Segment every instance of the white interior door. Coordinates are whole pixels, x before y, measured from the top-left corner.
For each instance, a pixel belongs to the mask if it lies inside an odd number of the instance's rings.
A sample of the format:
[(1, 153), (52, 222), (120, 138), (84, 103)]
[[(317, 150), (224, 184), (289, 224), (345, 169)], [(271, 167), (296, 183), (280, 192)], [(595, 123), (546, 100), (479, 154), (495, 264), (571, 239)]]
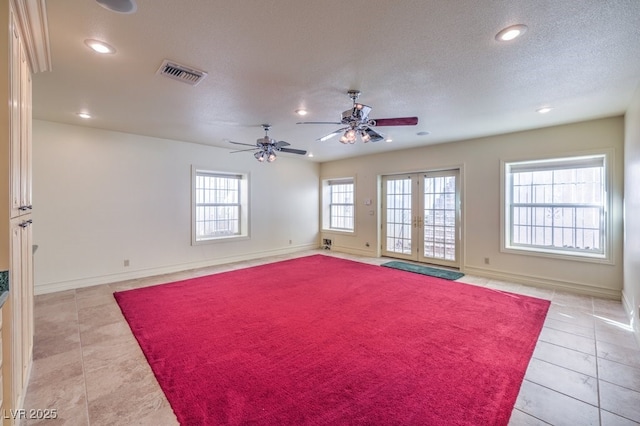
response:
[(441, 171), (383, 177), (382, 236), (383, 245), (382, 254), (386, 256), (441, 265), (459, 269), (460, 215), (459, 170)]

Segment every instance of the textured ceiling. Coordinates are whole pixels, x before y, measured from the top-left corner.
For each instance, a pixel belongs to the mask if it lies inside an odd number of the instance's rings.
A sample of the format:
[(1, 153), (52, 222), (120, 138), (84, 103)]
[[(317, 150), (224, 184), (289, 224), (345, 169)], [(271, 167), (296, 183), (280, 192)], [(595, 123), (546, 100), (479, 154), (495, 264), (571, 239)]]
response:
[[(623, 114), (640, 80), (640, 0), (437, 0), (324, 0), (320, 1), (278, 0), (188, 0), (137, 0), (137, 13), (121, 14), (108, 11), (93, 0), (50, 0), (46, 2), (53, 70), (34, 75), (34, 118), (218, 146), (233, 150), (227, 139), (253, 144), (262, 135), (261, 122), (273, 125), (269, 136), (314, 153), (313, 161), (323, 161)], [(362, 91), (359, 101), (372, 107), (371, 118), (419, 116), (418, 126), (376, 128), (394, 141), (343, 146), (336, 137), (322, 143), (314, 140), (340, 127), (333, 125), (295, 125), (297, 121), (336, 121), (352, 103), (346, 93), (350, 88)], [(165, 58), (208, 72), (207, 76), (196, 88), (155, 74)], [(520, 23), (528, 25), (528, 32), (512, 42), (496, 42), (495, 35), (501, 28)], [(114, 55), (98, 55), (85, 46), (84, 39), (103, 39), (118, 50)], [(82, 121), (75, 112), (89, 110), (95, 118)], [(536, 109), (547, 104), (555, 108), (548, 114), (536, 114)], [(293, 112), (302, 106), (310, 111), (306, 117), (300, 118)], [(431, 132), (428, 136), (416, 135), (422, 131)]]

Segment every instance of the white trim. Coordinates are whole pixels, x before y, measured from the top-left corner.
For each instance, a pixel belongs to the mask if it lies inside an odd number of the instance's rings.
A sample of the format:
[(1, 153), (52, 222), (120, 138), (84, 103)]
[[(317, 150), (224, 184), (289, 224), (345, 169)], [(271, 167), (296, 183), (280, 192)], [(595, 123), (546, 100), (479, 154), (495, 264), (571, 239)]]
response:
[(375, 247), (371, 247), (367, 250), (348, 247), (337, 245), (334, 243), (329, 251), (335, 252), (369, 257), (380, 257), (376, 252)]
[(355, 184), (355, 179), (350, 177), (348, 178), (328, 179), (326, 181), (329, 186), (333, 185), (350, 184)]
[[(28, 384), (30, 383), (31, 374), (33, 365), (33, 349), (29, 356), (27, 367), (27, 371), (25, 377), (25, 382), (24, 386), (23, 391), (20, 395), (19, 399), (16, 404), (16, 408), (17, 407), (23, 408), (28, 388)], [(20, 423), (16, 423), (17, 426)]]
[(45, 0), (11, 0), (14, 6), (14, 11), (19, 29), (25, 46), (27, 57), (32, 73), (48, 71), (52, 71), (52, 65), (50, 44), (46, 4)]
[(352, 236), (354, 237), (358, 235), (353, 231), (349, 230), (331, 229), (322, 229), (320, 234), (326, 234), (341, 235)]
[(621, 300), (621, 290), (617, 290), (589, 285), (576, 282), (552, 279), (541, 276), (517, 274), (502, 271), (470, 266), (466, 266), (460, 271), (466, 274), (481, 277), (522, 284), (534, 287), (564, 291), (572, 293), (602, 298), (617, 300)]
[[(320, 194), (321, 198), (320, 203), (320, 233), (332, 233), (342, 235), (357, 236), (357, 232), (358, 222), (357, 218), (358, 210), (357, 175), (350, 177), (331, 178), (321, 179), (320, 183), (321, 187)], [(331, 203), (331, 186), (337, 184), (353, 184), (353, 229), (339, 229), (330, 227), (331, 217), (330, 211)]]
[[(613, 238), (613, 181), (615, 174), (615, 150), (607, 148), (587, 151), (558, 153), (553, 155), (533, 158), (520, 159), (500, 159), (500, 210), (500, 252), (521, 255), (544, 257), (581, 262), (599, 263), (611, 265), (615, 264)], [(507, 215), (508, 208), (507, 203), (507, 166), (516, 163), (524, 164), (547, 161), (551, 164), (559, 159), (587, 157), (596, 157), (603, 156), (605, 197), (604, 204), (604, 227), (603, 254), (597, 254), (574, 252), (550, 249), (543, 249), (535, 247), (515, 246), (509, 246), (507, 242), (508, 233), (507, 229), (509, 225)]]
[[(224, 242), (247, 240), (251, 238), (251, 223), (250, 219), (251, 215), (250, 204), (251, 196), (250, 173), (246, 172), (211, 170), (208, 168), (201, 168), (191, 164), (191, 245), (194, 246), (206, 244), (212, 244)], [(199, 173), (223, 177), (228, 176), (240, 178), (241, 191), (240, 194), (240, 230), (239, 234), (205, 238), (198, 239), (196, 233), (196, 179)]]
[(286, 248), (247, 253), (194, 262), (190, 262), (153, 268), (144, 269), (122, 273), (118, 273), (100, 276), (87, 277), (73, 280), (39, 284), (35, 285), (35, 294), (38, 295), (93, 286), (149, 277), (224, 264), (242, 261), (253, 260), (266, 257), (293, 253), (320, 248), (317, 243), (292, 246)]
[[(460, 163), (453, 165), (440, 167), (412, 172), (407, 172), (379, 175), (377, 180), (378, 190), (378, 213), (379, 220), (377, 228), (378, 230), (378, 255), (430, 263), (436, 264), (441, 266), (459, 269), (465, 263), (465, 238), (466, 218), (464, 210), (465, 202), (465, 163)], [(421, 176), (421, 185), (424, 177), (431, 176), (456, 176), (456, 189), (455, 193), (456, 197), (456, 259), (452, 261), (427, 257), (421, 252), (409, 255), (404, 255), (397, 253), (388, 252), (385, 247), (386, 228), (385, 228), (387, 212), (385, 208), (386, 202), (386, 187), (385, 182), (396, 177), (407, 177), (413, 179)], [(423, 202), (414, 199), (412, 202), (412, 209)], [(416, 238), (412, 235), (412, 240)], [(422, 198), (421, 194), (418, 198)]]

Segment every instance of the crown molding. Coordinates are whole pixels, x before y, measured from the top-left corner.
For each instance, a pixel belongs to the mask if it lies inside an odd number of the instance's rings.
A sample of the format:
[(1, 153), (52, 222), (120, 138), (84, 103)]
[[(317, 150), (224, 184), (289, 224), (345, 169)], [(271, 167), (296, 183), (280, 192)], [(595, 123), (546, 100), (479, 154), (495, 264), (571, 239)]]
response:
[(45, 0), (11, 0), (16, 18), (18, 28), (23, 39), (27, 57), (32, 73), (42, 72), (51, 70), (51, 58), (49, 34)]

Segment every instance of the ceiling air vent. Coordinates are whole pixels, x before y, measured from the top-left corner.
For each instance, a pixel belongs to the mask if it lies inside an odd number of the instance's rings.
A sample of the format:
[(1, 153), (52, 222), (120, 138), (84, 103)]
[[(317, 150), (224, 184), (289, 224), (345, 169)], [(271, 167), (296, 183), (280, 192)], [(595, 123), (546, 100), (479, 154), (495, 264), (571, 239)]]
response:
[(194, 86), (198, 84), (207, 76), (206, 72), (188, 67), (165, 59), (163, 63), (157, 72), (159, 74), (178, 81)]

